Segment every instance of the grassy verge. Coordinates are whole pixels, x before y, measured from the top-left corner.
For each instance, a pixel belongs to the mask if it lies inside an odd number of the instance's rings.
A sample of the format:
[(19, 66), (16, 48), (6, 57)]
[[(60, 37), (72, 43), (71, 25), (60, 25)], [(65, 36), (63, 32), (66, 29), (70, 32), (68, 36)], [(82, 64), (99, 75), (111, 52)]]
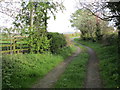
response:
[(100, 70), (100, 74), (103, 81), (103, 84), (105, 88), (118, 88), (120, 85), (118, 81), (119, 81), (118, 78), (119, 77), (118, 72), (119, 71), (117, 67), (118, 64), (117, 63), (118, 58), (117, 54), (118, 56), (117, 51), (117, 45), (104, 46), (104, 45), (94, 42), (87, 41), (83, 41), (76, 39), (76, 41), (80, 42), (80, 43), (90, 47), (94, 49), (96, 52), (100, 61), (100, 66), (99, 64)]
[[(25, 54), (3, 55), (2, 60), (2, 64), (3, 62), (2, 67), (3, 70), (2, 75), (3, 73), (2, 82), (3, 80), (2, 87), (5, 88), (30, 88), (35, 82), (36, 81), (41, 78), (45, 75), (56, 66), (66, 58), (71, 55), (72, 52), (73, 53), (74, 52), (76, 48), (74, 47), (67, 47), (63, 49), (62, 49), (59, 54), (54, 55), (50, 53), (42, 54)], [(65, 53), (68, 51), (69, 53)]]
[(89, 55), (88, 54), (86, 51), (86, 49), (84, 47), (80, 46), (82, 50), (82, 53), (75, 57), (74, 59), (68, 66), (64, 73), (57, 82), (55, 86), (55, 88), (83, 88), (84, 84), (84, 82), (86, 74), (86, 67)]

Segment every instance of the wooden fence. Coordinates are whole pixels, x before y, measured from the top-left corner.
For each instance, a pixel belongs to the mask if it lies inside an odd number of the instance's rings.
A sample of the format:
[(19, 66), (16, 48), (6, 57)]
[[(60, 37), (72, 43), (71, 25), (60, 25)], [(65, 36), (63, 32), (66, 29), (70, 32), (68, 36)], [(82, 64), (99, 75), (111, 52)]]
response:
[[(0, 53), (4, 54), (8, 54), (19, 53), (23, 52), (28, 51), (28, 47), (27, 44), (22, 41), (24, 39), (19, 37), (20, 38), (13, 37), (15, 38), (5, 39), (0, 39), (1, 42), (2, 40), (2, 43), (0, 43)], [(5, 42), (5, 43), (4, 44), (4, 42)]]

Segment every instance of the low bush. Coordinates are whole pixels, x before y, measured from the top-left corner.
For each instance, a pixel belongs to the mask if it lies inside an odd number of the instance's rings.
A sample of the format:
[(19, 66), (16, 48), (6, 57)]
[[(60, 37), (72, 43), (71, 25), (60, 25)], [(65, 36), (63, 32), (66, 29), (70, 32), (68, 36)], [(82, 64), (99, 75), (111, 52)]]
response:
[(29, 52), (34, 53), (44, 53), (45, 51), (49, 51), (50, 43), (50, 39), (49, 41), (47, 35), (42, 33), (43, 32), (36, 32), (38, 31), (34, 32), (30, 35), (28, 35), (30, 36), (26, 38), (27, 43), (29, 47)]
[(57, 54), (63, 56), (65, 59), (67, 55), (68, 56), (69, 56), (73, 53), (72, 52), (76, 50), (77, 49), (73, 46), (68, 46), (70, 47), (65, 47), (61, 49), (58, 51), (57, 50)]
[(119, 37), (115, 34), (109, 34), (111, 35), (107, 34), (105, 35), (104, 35), (102, 39), (102, 43), (105, 45), (108, 45), (117, 44), (118, 40), (117, 37)]
[(56, 53), (62, 48), (66, 46), (67, 44), (65, 37), (63, 34), (56, 33), (48, 32), (48, 35), (47, 36), (50, 41), (50, 50), (52, 53)]

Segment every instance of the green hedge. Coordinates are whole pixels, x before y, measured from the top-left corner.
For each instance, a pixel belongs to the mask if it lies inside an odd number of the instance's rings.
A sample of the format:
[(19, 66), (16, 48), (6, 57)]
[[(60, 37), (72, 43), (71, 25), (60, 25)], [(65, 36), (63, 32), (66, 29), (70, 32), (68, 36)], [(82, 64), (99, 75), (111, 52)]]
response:
[(67, 44), (65, 37), (63, 34), (56, 33), (48, 32), (47, 36), (50, 41), (50, 51), (53, 53), (57, 53), (59, 50), (60, 49), (66, 46)]
[(44, 53), (45, 51), (49, 51), (50, 43), (50, 41), (48, 39), (46, 34), (42, 32), (36, 32), (38, 31), (34, 32), (36, 31), (32, 32), (29, 36), (29, 37), (26, 38), (27, 43), (29, 47), (29, 52), (34, 53)]

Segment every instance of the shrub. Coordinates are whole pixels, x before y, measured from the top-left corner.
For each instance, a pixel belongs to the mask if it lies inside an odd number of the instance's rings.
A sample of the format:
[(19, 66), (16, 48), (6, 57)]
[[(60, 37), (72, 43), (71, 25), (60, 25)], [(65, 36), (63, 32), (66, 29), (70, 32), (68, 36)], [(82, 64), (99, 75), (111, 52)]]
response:
[(60, 50), (58, 49), (65, 47), (67, 43), (65, 39), (65, 36), (62, 34), (57, 33), (53, 33), (49, 32), (47, 36), (50, 41), (50, 50), (52, 53), (56, 53)]
[(73, 46), (67, 46), (69, 47), (65, 47), (61, 49), (57, 52), (57, 54), (64, 57), (65, 58), (71, 55), (74, 50), (75, 52), (76, 48)]
[(42, 53), (46, 51), (49, 51), (50, 43), (50, 39), (49, 41), (47, 35), (42, 33), (43, 32), (37, 32), (37, 31), (29, 35), (28, 39), (27, 37), (28, 44), (30, 48), (29, 47), (30, 51), (31, 52), (38, 53)]
[(115, 34), (109, 34), (111, 35), (107, 34), (103, 36), (102, 41), (103, 44), (108, 45), (117, 44), (117, 35)]

